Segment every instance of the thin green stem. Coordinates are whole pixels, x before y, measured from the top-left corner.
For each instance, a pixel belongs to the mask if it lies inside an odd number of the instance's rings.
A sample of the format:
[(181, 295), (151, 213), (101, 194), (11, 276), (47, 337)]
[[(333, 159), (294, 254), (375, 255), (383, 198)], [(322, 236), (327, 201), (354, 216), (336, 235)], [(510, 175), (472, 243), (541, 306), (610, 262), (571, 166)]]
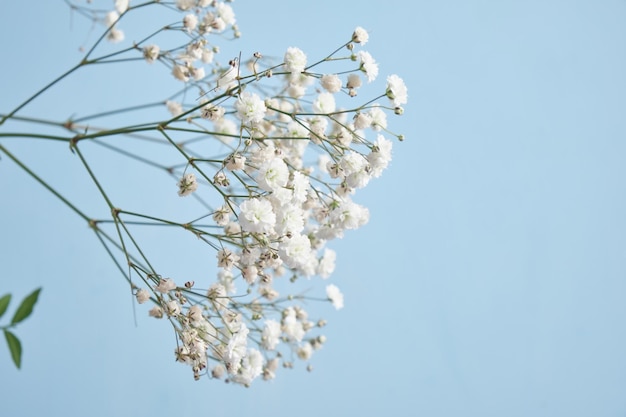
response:
[(36, 174), (23, 163), (15, 156), (4, 147), (5, 146), (0, 145), (0, 151), (6, 155), (12, 160), (21, 168), (54, 195), (60, 200), (67, 206), (87, 222), (91, 222), (91, 219), (74, 205), (70, 202), (57, 191), (53, 188), (45, 181), (41, 177)]

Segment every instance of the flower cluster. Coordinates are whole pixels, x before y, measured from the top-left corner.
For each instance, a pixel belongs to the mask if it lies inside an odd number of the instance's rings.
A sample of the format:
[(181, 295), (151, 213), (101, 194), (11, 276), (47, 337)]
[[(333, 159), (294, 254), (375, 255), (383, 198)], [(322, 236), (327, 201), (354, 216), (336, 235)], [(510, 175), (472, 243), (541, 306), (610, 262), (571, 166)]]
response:
[[(335, 269), (336, 253), (326, 244), (369, 222), (369, 209), (353, 201), (354, 193), (382, 174), (392, 160), (392, 137), (403, 139), (388, 128), (387, 114), (402, 114), (408, 91), (401, 78), (392, 74), (374, 98), (355, 105), (365, 78), (368, 84), (376, 82), (380, 68), (370, 53), (361, 49), (369, 40), (368, 31), (358, 26), (343, 46), (325, 58), (311, 61), (302, 49), (288, 47), (281, 62), (272, 62), (258, 53), (245, 62), (236, 57), (222, 68), (206, 73), (202, 64), (211, 63), (218, 48), (210, 46), (205, 36), (232, 28), (238, 38), (233, 10), (227, 3), (204, 0), (176, 0), (175, 5), (181, 13), (179, 29), (190, 40), (175, 53), (148, 39), (134, 45), (147, 63), (161, 62), (169, 67), (171, 76), (184, 83), (185, 98), (191, 90), (196, 101), (164, 100), (173, 119), (159, 125), (158, 130), (183, 158), (184, 168), (178, 179), (178, 195), (195, 197), (206, 203), (199, 219), (213, 219), (209, 226), (194, 222), (181, 225), (215, 250), (216, 278), (205, 283), (185, 282), (162, 277), (151, 267), (135, 268), (144, 284), (133, 284), (138, 303), (155, 302), (149, 313), (152, 317), (169, 319), (177, 333), (176, 359), (190, 366), (196, 379), (205, 374), (248, 386), (257, 377), (273, 379), (279, 366), (290, 368), (296, 358), (306, 361), (324, 344), (323, 320), (310, 320), (302, 301), (316, 299), (330, 302), (337, 310), (344, 307), (344, 296), (335, 284), (328, 284), (324, 295), (316, 298), (297, 291), (297, 283), (329, 278)], [(215, 144), (214, 152), (186, 147), (168, 131), (182, 123), (193, 126), (183, 130), (199, 134), (204, 141)], [(130, 9), (128, 2), (118, 0), (115, 7), (123, 13)], [(111, 19), (109, 26), (114, 29), (117, 19)]]

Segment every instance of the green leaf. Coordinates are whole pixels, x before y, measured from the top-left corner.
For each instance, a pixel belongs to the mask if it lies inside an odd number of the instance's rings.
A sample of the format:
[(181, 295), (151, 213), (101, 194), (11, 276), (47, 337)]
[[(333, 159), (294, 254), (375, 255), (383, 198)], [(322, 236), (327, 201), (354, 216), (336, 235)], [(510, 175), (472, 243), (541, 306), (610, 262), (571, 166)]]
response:
[(26, 297), (24, 299), (16, 311), (11, 321), (12, 325), (16, 324), (22, 321), (28, 317), (32, 312), (34, 306), (37, 301), (41, 288), (38, 288)]
[(4, 316), (3, 315), (6, 311), (9, 305), (11, 298), (11, 294), (9, 293), (0, 298), (0, 317)]
[(7, 330), (4, 330), (4, 334), (14, 363), (19, 370), (21, 365), (21, 361), (22, 349), (21, 344), (18, 338), (14, 334)]

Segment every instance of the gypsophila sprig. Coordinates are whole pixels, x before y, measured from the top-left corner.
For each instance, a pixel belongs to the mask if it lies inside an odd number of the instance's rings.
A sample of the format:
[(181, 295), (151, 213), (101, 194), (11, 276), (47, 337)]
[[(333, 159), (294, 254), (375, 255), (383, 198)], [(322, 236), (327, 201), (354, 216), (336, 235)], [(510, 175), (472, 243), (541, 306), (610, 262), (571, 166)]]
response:
[[(280, 56), (279, 62), (257, 52), (250, 56), (221, 57), (218, 42), (223, 42), (230, 28), (233, 40), (240, 36), (233, 8), (225, 2), (204, 0), (177, 0), (173, 3), (149, 2), (136, 6), (127, 0), (111, 1), (108, 11), (86, 5), (72, 4), (74, 9), (104, 25), (104, 35), (89, 49), (77, 69), (97, 63), (133, 62), (145, 71), (160, 71), (165, 81), (160, 103), (132, 108), (122, 105), (119, 113), (146, 111), (145, 120), (95, 128), (104, 117), (118, 114), (114, 111), (82, 116), (58, 124), (112, 216), (96, 220), (62, 199), (89, 224), (128, 282), (141, 312), (172, 326), (177, 342), (171, 349), (176, 360), (190, 367), (195, 380), (206, 377), (248, 386), (256, 379), (274, 379), (280, 366), (292, 369), (297, 361), (309, 362), (325, 342), (323, 318), (310, 319), (308, 309), (315, 300), (328, 303), (338, 310), (344, 307), (344, 295), (334, 283), (322, 285), (321, 280), (331, 279), (339, 255), (327, 245), (369, 222), (369, 210), (353, 200), (354, 195), (387, 170), (392, 158), (392, 138), (404, 138), (391, 132), (391, 121), (407, 102), (407, 87), (398, 75), (389, 76), (373, 97), (360, 98), (363, 77), (374, 84), (380, 71), (374, 57), (363, 48), (370, 36), (362, 27), (347, 31), (330, 54), (307, 53), (291, 45), (266, 56)], [(118, 194), (104, 185), (83, 149), (90, 147), (114, 152), (126, 161), (168, 180), (155, 204), (141, 205), (149, 196), (146, 186), (136, 186), (138, 201), (114, 201)], [(156, 23), (153, 32), (136, 34), (132, 25), (124, 26), (128, 16), (145, 12), (152, 7), (167, 10), (172, 20)], [(170, 244), (169, 238), (147, 238), (138, 231), (153, 228), (155, 237), (164, 227), (179, 231), (182, 243)], [(106, 39), (120, 44), (118, 52), (97, 54)], [(177, 276), (172, 264), (198, 271), (194, 276)], [(154, 254), (159, 244), (178, 254), (168, 259)], [(28, 100), (3, 118), (2, 123), (28, 104)], [(202, 257), (190, 256), (191, 248), (201, 247)], [(4, 146), (0, 151), (17, 161)], [(143, 211), (130, 210), (134, 205), (144, 207)], [(123, 186), (131, 187), (132, 175)]]

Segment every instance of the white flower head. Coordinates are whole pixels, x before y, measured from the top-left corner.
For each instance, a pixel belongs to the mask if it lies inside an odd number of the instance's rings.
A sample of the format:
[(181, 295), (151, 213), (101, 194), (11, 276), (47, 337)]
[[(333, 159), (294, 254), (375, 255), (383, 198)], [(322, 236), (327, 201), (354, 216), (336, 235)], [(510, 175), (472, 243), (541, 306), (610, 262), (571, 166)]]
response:
[(343, 295), (337, 286), (333, 284), (329, 284), (326, 288), (326, 293), (328, 298), (336, 309), (338, 310), (344, 307), (344, 300)]
[(182, 197), (189, 195), (197, 190), (198, 184), (195, 176), (192, 172), (184, 175), (177, 184), (179, 188), (178, 195)]
[(112, 27), (109, 32), (106, 39), (113, 43), (118, 43), (123, 41), (125, 37), (124, 33), (122, 30), (115, 28), (117, 27)]
[(173, 101), (167, 101), (165, 103), (168, 110), (172, 116), (176, 117), (183, 113), (183, 109), (181, 103)]
[(379, 70), (378, 65), (372, 56), (368, 52), (364, 51), (358, 51), (358, 57), (360, 61), (360, 68), (366, 75), (368, 79), (368, 83), (374, 81), (378, 75)]
[(336, 108), (335, 100), (333, 94), (328, 92), (321, 92), (313, 103), (313, 111), (318, 114), (329, 114), (335, 112)]
[(254, 199), (245, 200), (240, 206), (239, 222), (243, 231), (254, 233), (271, 233), (277, 220), (271, 204), (270, 201), (265, 198), (252, 198)]
[(150, 293), (146, 290), (142, 288), (138, 290), (136, 294), (136, 298), (139, 304), (143, 304), (144, 303), (150, 299)]
[(151, 64), (156, 60), (158, 59), (160, 53), (160, 49), (158, 45), (148, 45), (143, 48), (143, 55), (147, 62)]
[(327, 74), (321, 77), (320, 82), (322, 86), (327, 92), (332, 93), (336, 93), (340, 91), (342, 86), (341, 80), (338, 75), (334, 74)]
[(165, 294), (172, 290), (176, 289), (176, 285), (174, 281), (169, 278), (160, 279), (159, 284), (155, 287), (155, 291), (157, 291)]
[(187, 32), (191, 32), (192, 31), (196, 28), (198, 23), (198, 19), (197, 15), (191, 13), (184, 16), (183, 21), (183, 25), (187, 31)]
[(235, 106), (237, 112), (237, 116), (241, 119), (244, 124), (256, 124), (262, 121), (267, 110), (264, 102), (257, 94), (244, 91), (244, 92), (240, 94)]
[(281, 325), (276, 321), (271, 319), (267, 319), (261, 337), (261, 344), (264, 349), (269, 350), (274, 350), (280, 342), (281, 330)]
[(387, 84), (386, 95), (392, 102), (394, 107), (399, 107), (407, 103), (408, 96), (407, 92), (407, 88), (403, 80), (397, 75), (394, 74), (387, 77)]
[(371, 170), (372, 177), (379, 177), (387, 167), (392, 158), (392, 142), (384, 137), (385, 136), (379, 134), (376, 141), (373, 146), (371, 152), (367, 157)]
[(335, 268), (336, 253), (333, 249), (325, 248), (323, 255), (319, 262), (317, 269), (317, 273), (321, 278), (326, 279), (332, 274)]
[(353, 42), (361, 44), (361, 45), (365, 45), (369, 39), (369, 35), (367, 31), (363, 28), (361, 27), (357, 27), (354, 31), (352, 36), (352, 40)]
[(266, 191), (274, 191), (286, 186), (289, 179), (289, 169), (285, 162), (280, 158), (274, 158), (261, 167), (257, 176), (256, 179), (260, 187)]
[(124, 13), (129, 7), (129, 0), (115, 0), (115, 7), (116, 11), (120, 14)]
[(304, 71), (306, 66), (307, 60), (306, 56), (303, 51), (298, 48), (294, 47), (289, 47), (285, 53), (284, 62), (285, 70), (292, 73), (300, 73)]

